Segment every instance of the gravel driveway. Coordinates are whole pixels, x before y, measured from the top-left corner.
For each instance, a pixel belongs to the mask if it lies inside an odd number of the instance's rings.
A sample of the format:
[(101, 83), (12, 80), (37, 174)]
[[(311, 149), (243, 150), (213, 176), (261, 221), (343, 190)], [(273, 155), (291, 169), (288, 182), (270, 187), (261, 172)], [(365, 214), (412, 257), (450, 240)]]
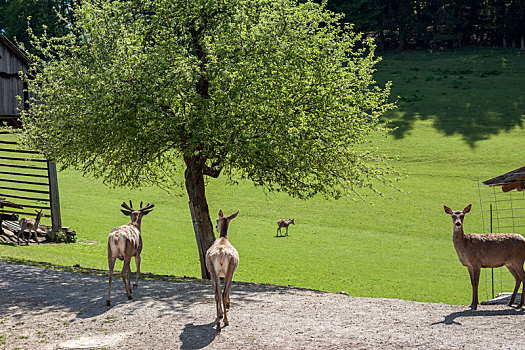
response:
[(214, 327), (215, 307), (212, 288), (209, 283), (198, 281), (163, 281), (141, 280), (132, 301), (127, 301), (121, 278), (115, 279), (111, 307), (106, 307), (107, 278), (103, 276), (60, 271), (9, 263), (0, 260), (0, 348), (15, 349), (219, 349), (410, 349), (525, 349), (525, 311), (498, 305), (482, 305), (477, 312), (468, 311), (468, 307), (374, 298), (356, 298), (343, 295), (276, 286), (233, 283), (229, 324), (218, 336)]

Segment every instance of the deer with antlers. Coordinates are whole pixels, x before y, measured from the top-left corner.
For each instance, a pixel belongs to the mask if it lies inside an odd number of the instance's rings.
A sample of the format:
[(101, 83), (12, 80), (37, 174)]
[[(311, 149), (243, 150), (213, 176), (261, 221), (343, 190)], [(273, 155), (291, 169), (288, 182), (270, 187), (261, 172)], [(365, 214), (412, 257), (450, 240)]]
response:
[(124, 264), (121, 273), (125, 286), (128, 299), (132, 299), (132, 292), (130, 284), (130, 266), (131, 258), (135, 256), (136, 270), (136, 280), (133, 287), (137, 289), (140, 272), (140, 256), (142, 249), (141, 226), (142, 217), (150, 213), (153, 209), (154, 205), (148, 203), (144, 208), (140, 202), (140, 209), (134, 210), (131, 200), (128, 206), (124, 201), (121, 206), (123, 214), (131, 217), (131, 223), (114, 228), (109, 234), (108, 243), (109, 286), (108, 291), (108, 296), (105, 304), (110, 307), (111, 286), (115, 262), (117, 258), (124, 261)]
[[(472, 210), (470, 204), (461, 211), (455, 211), (444, 205), (445, 212), (451, 216), (453, 221), (453, 241), (456, 252), (460, 261), (469, 271), (472, 288), (472, 301), (470, 306), (473, 310), (477, 310), (478, 300), (478, 289), (480, 273), (480, 268), (493, 268), (505, 266), (513, 276), (515, 280), (515, 287), (508, 306), (511, 306), (514, 302), (521, 283), (525, 284), (525, 274), (523, 269), (523, 265), (525, 261), (525, 238), (518, 234), (509, 233), (491, 234), (464, 233), (463, 228), (464, 216)], [(518, 309), (522, 307), (524, 303), (524, 297), (522, 292), (522, 297), (518, 305)]]
[(40, 221), (43, 215), (43, 210), (38, 210), (40, 211), (34, 210), (37, 214), (35, 219), (29, 218), (22, 218), (19, 220), (20, 230), (17, 236), (18, 245), (20, 245), (20, 236), (25, 233), (26, 229), (29, 231), (29, 236), (27, 240), (26, 239), (26, 244), (29, 244), (29, 240), (31, 239), (31, 235), (32, 231), (34, 232), (35, 240), (39, 245), (39, 243), (37, 235), (37, 230), (39, 226)]
[[(224, 326), (229, 324), (226, 312), (230, 305), (230, 289), (233, 276), (239, 262), (239, 256), (237, 251), (234, 247), (228, 240), (228, 230), (230, 221), (238, 215), (239, 211), (229, 216), (225, 217), (221, 208), (219, 212), (216, 228), (220, 236), (207, 251), (206, 256), (206, 265), (211, 277), (215, 292), (215, 297), (217, 312), (217, 334), (221, 331), (220, 319), (223, 318)], [(224, 278), (224, 289), (221, 294), (220, 278)]]

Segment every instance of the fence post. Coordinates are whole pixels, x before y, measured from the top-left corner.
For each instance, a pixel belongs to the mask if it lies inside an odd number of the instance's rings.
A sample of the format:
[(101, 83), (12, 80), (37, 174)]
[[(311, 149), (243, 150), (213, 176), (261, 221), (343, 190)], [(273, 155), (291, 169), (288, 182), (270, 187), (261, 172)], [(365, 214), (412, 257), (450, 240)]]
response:
[(56, 164), (51, 161), (47, 161), (49, 184), (51, 216), (52, 224), (52, 231), (49, 235), (49, 237), (53, 242), (56, 238), (55, 232), (62, 230), (59, 196), (58, 182), (57, 175)]

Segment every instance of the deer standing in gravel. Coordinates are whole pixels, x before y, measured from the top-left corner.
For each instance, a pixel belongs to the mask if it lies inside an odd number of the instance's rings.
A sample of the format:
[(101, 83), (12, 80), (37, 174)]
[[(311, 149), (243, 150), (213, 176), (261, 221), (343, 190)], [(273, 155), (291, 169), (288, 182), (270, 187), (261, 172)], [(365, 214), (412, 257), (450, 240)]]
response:
[[(238, 215), (239, 211), (227, 217), (223, 216), (223, 212), (221, 208), (218, 215), (216, 228), (220, 236), (207, 251), (206, 256), (206, 265), (211, 277), (215, 292), (215, 297), (217, 312), (217, 334), (221, 331), (220, 321), (221, 317), (225, 326), (229, 324), (226, 313), (230, 306), (230, 289), (233, 276), (239, 262), (239, 256), (237, 251), (228, 240), (228, 229), (230, 221)], [(224, 289), (221, 294), (220, 277), (225, 279)]]
[(136, 269), (136, 281), (133, 287), (137, 289), (140, 272), (140, 256), (142, 249), (141, 226), (142, 217), (146, 215), (153, 210), (154, 205), (148, 203), (144, 208), (141, 201), (140, 206), (141, 208), (137, 210), (133, 209), (131, 200), (129, 207), (124, 201), (121, 206), (125, 209), (121, 209), (123, 214), (131, 217), (131, 223), (114, 228), (110, 233), (108, 239), (108, 253), (109, 279), (108, 296), (105, 304), (110, 307), (111, 286), (115, 262), (117, 258), (124, 261), (121, 273), (125, 286), (128, 299), (132, 299), (132, 293), (130, 283), (130, 262), (132, 257), (135, 257)]
[[(463, 228), (464, 215), (471, 211), (471, 203), (462, 211), (454, 211), (444, 205), (445, 212), (451, 216), (453, 221), (453, 243), (459, 259), (462, 264), (467, 267), (470, 275), (472, 290), (472, 302), (470, 306), (473, 310), (477, 310), (478, 300), (478, 287), (481, 268), (494, 268), (506, 266), (515, 279), (515, 287), (508, 305), (511, 306), (514, 302), (521, 283), (525, 285), (523, 265), (525, 261), (525, 238), (518, 234), (509, 233), (497, 234), (486, 234), (464, 233)], [(523, 288), (522, 291), (522, 297), (517, 308), (522, 308), (524, 301)]]
[(26, 239), (26, 244), (29, 244), (29, 242), (31, 238), (31, 231), (34, 231), (35, 241), (39, 244), (37, 233), (37, 230), (39, 226), (40, 221), (43, 215), (43, 210), (38, 210), (40, 211), (34, 210), (37, 214), (35, 219), (29, 218), (22, 218), (19, 220), (20, 230), (17, 237), (18, 239), (18, 245), (20, 245), (20, 235), (24, 234), (26, 229), (29, 231), (29, 236), (27, 240)]
[(294, 220), (295, 219), (284, 220), (286, 219), (281, 219), (277, 221), (277, 225), (278, 225), (276, 236), (279, 236), (283, 227), (287, 229), (286, 230), (285, 236), (288, 236), (288, 228), (290, 224), (291, 224), (295, 225)]

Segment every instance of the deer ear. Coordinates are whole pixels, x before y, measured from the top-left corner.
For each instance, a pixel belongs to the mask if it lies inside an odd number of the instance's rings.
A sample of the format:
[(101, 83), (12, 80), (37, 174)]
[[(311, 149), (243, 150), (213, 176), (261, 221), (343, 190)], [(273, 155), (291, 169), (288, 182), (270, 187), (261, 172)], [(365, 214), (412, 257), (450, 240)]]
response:
[(469, 212), (470, 212), (472, 205), (473, 204), (469, 204), (468, 206), (464, 208), (463, 213), (465, 213), (465, 214)]
[(223, 213), (222, 209), (220, 209), (218, 215), (219, 217), (223, 217), (224, 216)]
[(239, 209), (236, 213), (232, 214), (228, 217), (229, 220), (234, 219), (239, 213)]
[(124, 215), (129, 216), (131, 215), (131, 212), (126, 210), (121, 209), (121, 211)]
[(453, 211), (448, 207), (446, 206), (444, 206), (444, 209), (447, 214), (452, 214)]

